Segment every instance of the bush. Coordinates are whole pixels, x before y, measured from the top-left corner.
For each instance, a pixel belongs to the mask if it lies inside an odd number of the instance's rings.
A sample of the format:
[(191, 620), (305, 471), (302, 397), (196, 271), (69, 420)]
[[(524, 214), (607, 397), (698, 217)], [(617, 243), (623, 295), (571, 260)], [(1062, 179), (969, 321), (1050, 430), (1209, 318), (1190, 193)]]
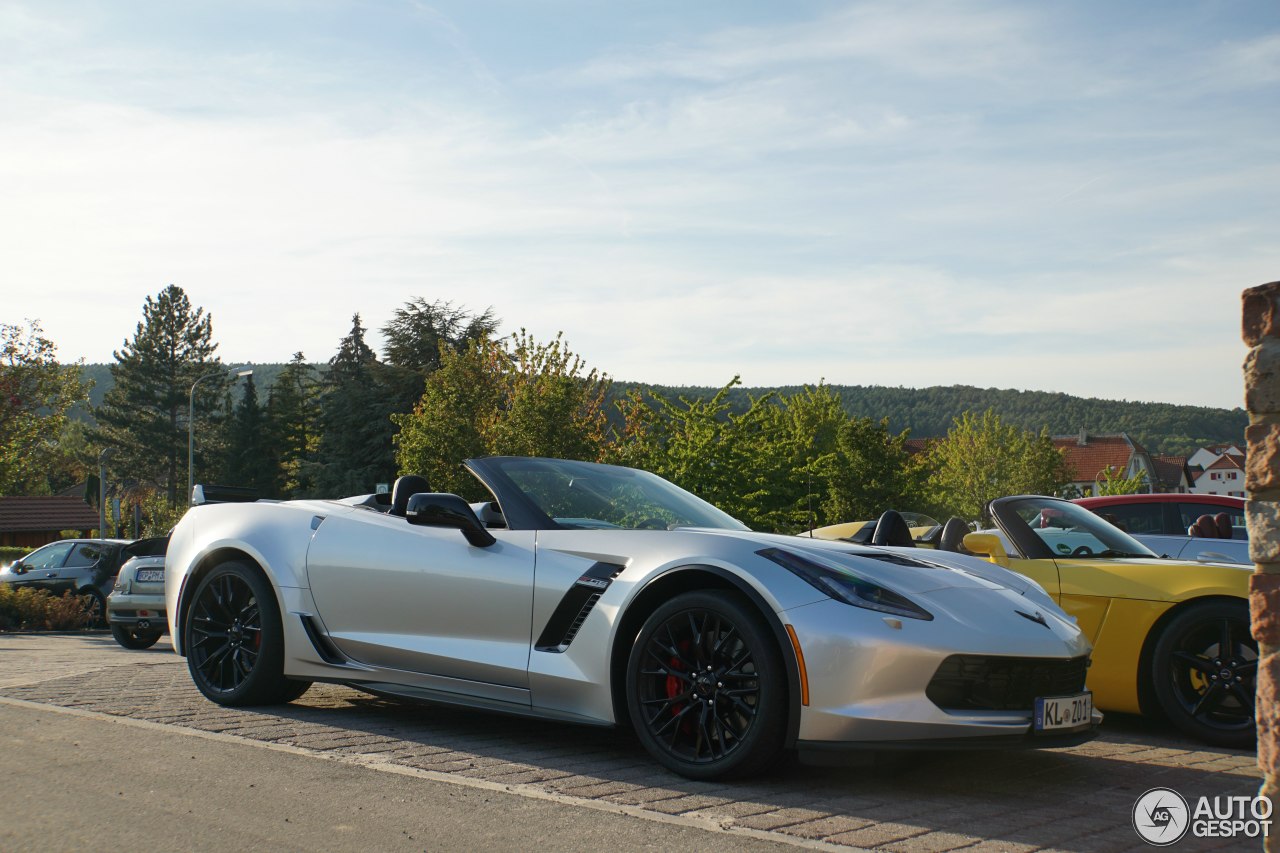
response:
[(20, 558), (34, 549), (30, 548), (15, 546), (0, 546), (0, 565), (11, 563)]
[(52, 595), (47, 591), (22, 587), (15, 589), (11, 584), (0, 584), (0, 630), (52, 630), (59, 631), (78, 630), (86, 627), (89, 621), (89, 598), (75, 595), (68, 589), (61, 598)]

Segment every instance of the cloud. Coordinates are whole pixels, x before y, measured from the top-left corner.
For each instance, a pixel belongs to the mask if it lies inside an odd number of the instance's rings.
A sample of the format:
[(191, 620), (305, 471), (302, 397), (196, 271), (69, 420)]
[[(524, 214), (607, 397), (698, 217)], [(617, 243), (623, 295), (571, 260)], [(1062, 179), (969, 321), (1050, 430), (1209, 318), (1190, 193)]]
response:
[(916, 2), (858, 3), (817, 19), (789, 25), (762, 27), (728, 27), (690, 42), (646, 46), (642, 51), (614, 52), (593, 60), (575, 72), (574, 77), (585, 84), (615, 83), (663, 77), (705, 82), (721, 82), (783, 67), (838, 62), (863, 62), (924, 78), (963, 75), (983, 76), (1026, 60), (1031, 53), (1024, 32), (1029, 25), (1030, 15), (1014, 7), (993, 7), (986, 3)]
[[(213, 313), (224, 358), (285, 361), (296, 349), (326, 359), (358, 310), (374, 330), (410, 297), (451, 299), (547, 337), (561, 330), (592, 364), (623, 378), (679, 383), (828, 381), (920, 385), (954, 382), (1235, 404), (1239, 290), (1274, 277), (1275, 113), (1190, 84), (1202, 67), (1261, 98), (1276, 62), (1275, 34), (1233, 30), (1212, 42), (1175, 20), (1141, 21), (1159, 50), (1134, 40), (1137, 26), (1107, 12), (1039, 9), (996, 3), (858, 3), (814, 16), (777, 10), (760, 26), (700, 24), (642, 9), (643, 26), (545, 50), (536, 63), (444, 4), (380, 6), (374, 15), (353, 4), (268, 4), (204, 11), (197, 24), (157, 6), (145, 14), (151, 28), (89, 8), (74, 16), (0, 5), (1, 100), (0, 233), (7, 235), (0, 270), (15, 315), (39, 317), (66, 355), (102, 360), (133, 330), (143, 298), (173, 281)], [(503, 26), (538, 39), (560, 31), (544, 13), (513, 8)]]

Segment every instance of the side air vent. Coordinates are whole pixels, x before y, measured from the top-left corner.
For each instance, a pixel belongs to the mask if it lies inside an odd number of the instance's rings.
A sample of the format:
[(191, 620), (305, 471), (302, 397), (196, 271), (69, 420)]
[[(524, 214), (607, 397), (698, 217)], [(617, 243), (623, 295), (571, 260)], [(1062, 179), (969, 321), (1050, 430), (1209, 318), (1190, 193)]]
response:
[(338, 665), (347, 663), (347, 659), (319, 629), (310, 615), (301, 615), (300, 618), (305, 631), (315, 650), (326, 663)]
[(535, 644), (535, 650), (551, 653), (562, 653), (567, 649), (604, 592), (625, 567), (617, 564), (597, 562), (581, 575), (560, 601)]

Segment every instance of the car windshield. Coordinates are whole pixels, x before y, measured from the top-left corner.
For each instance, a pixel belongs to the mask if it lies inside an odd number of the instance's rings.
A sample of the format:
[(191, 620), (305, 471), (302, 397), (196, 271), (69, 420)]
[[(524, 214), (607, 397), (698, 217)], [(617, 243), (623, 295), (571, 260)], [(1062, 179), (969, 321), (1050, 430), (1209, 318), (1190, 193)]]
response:
[(1126, 557), (1156, 557), (1152, 551), (1113, 525), (1086, 509), (1073, 503), (1049, 498), (1031, 498), (1012, 502), (1008, 507), (1045, 543), (1056, 558), (1085, 558), (1096, 556), (1117, 558)]
[(617, 466), (562, 460), (506, 457), (489, 460), (540, 510), (562, 527), (576, 529), (671, 529), (684, 526), (745, 531), (745, 525), (688, 492), (649, 472)]

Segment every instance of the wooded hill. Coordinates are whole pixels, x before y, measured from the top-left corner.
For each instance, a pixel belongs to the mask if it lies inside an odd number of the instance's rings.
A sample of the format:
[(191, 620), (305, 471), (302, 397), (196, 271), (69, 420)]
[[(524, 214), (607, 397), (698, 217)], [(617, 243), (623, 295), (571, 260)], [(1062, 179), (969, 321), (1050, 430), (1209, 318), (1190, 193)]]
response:
[[(1188, 454), (1203, 445), (1241, 442), (1248, 419), (1242, 408), (1227, 409), (1158, 403), (1121, 401), (1078, 397), (1060, 393), (960, 386), (938, 386), (918, 389), (901, 387), (831, 385), (850, 416), (888, 418), (891, 431), (909, 430), (912, 437), (940, 437), (946, 434), (954, 418), (966, 411), (994, 410), (1006, 423), (1037, 431), (1046, 426), (1052, 434), (1126, 432), (1153, 453)], [(113, 383), (108, 364), (91, 364), (83, 366), (83, 377), (94, 382), (89, 401), (96, 407)], [(779, 388), (734, 388), (729, 392), (735, 411), (745, 411), (749, 400), (775, 390), (790, 396), (803, 386), (787, 386)], [(262, 401), (284, 364), (254, 365), (254, 379)], [(666, 395), (709, 399), (719, 388), (652, 386)], [(615, 381), (609, 396), (617, 398), (641, 383)]]

